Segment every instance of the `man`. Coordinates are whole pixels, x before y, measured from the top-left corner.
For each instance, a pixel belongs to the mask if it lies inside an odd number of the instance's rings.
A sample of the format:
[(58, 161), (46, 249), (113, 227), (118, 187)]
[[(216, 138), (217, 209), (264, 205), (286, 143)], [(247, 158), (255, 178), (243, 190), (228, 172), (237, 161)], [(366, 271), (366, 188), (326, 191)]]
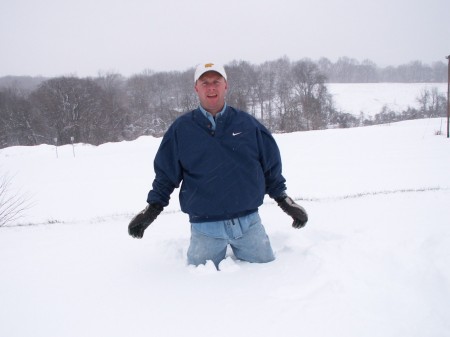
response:
[(228, 245), (230, 245), (236, 258), (253, 263), (265, 263), (275, 259), (269, 240), (258, 213), (258, 207), (262, 205), (265, 194), (276, 200), (279, 206), (294, 219), (293, 228), (301, 228), (306, 224), (308, 217), (304, 209), (287, 196), (279, 149), (274, 139), (268, 130), (252, 116), (227, 105), (225, 99), (228, 86), (227, 77), (223, 66), (213, 63), (198, 65), (194, 77), (195, 89), (200, 102), (200, 107), (176, 119), (165, 134), (154, 160), (155, 178), (147, 199), (148, 206), (130, 221), (128, 233), (135, 238), (142, 238), (145, 230), (169, 203), (171, 193), (181, 184), (179, 196), (182, 211), (188, 214), (191, 225), (191, 234), (190, 245), (187, 253), (188, 263), (196, 266), (212, 260), (219, 270), (219, 263), (225, 258)]

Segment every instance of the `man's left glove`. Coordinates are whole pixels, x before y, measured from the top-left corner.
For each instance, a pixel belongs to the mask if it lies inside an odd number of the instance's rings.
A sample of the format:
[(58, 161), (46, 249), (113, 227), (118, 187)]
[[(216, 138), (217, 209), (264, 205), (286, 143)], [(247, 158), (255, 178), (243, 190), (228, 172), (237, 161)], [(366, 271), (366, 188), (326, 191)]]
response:
[(163, 210), (163, 206), (159, 204), (148, 204), (146, 208), (134, 217), (129, 224), (128, 228), (128, 232), (132, 237), (137, 238), (142, 238), (145, 230), (156, 218)]
[(294, 219), (292, 226), (295, 228), (301, 228), (305, 226), (308, 220), (308, 216), (304, 208), (294, 202), (293, 199), (286, 195), (281, 196), (275, 199), (277, 202), (279, 207), (286, 213)]

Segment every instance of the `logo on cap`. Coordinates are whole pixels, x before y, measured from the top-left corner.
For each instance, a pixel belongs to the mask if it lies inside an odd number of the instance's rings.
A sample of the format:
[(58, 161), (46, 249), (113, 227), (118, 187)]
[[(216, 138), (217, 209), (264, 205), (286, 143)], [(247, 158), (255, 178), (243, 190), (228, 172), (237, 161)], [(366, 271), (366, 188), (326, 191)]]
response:
[(214, 64), (212, 63), (208, 63), (203, 66), (206, 68), (208, 68), (214, 66)]

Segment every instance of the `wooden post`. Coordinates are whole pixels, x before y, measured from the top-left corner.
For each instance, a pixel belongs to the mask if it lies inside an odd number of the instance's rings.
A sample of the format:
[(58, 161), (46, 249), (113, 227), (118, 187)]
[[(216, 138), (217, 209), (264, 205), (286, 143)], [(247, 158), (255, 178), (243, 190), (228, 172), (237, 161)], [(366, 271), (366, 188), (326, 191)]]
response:
[(447, 138), (449, 138), (450, 136), (450, 96), (450, 55), (445, 58), (448, 59), (448, 83), (447, 100)]

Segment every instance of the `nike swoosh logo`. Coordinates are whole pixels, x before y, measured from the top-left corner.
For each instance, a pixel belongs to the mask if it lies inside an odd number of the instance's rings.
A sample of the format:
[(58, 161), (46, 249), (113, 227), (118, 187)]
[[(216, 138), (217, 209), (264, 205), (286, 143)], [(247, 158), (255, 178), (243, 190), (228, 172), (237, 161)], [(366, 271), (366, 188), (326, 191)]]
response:
[(232, 136), (236, 136), (242, 133), (243, 132), (239, 132), (235, 133), (233, 131)]

